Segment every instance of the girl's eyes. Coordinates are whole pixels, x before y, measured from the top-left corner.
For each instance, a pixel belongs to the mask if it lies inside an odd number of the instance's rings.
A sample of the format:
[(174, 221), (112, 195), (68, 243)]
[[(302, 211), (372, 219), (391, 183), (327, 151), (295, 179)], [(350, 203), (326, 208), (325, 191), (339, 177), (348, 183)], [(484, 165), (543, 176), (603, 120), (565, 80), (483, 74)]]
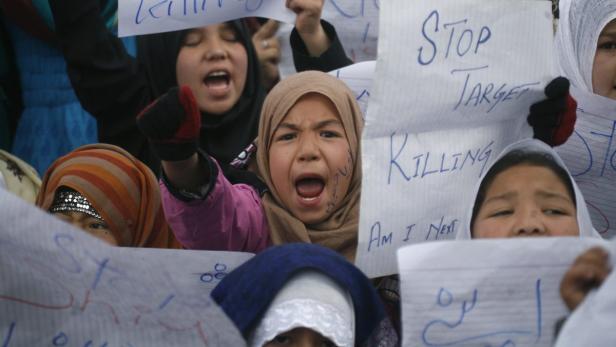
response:
[[(183, 45), (191, 47), (198, 46), (202, 41), (202, 33), (198, 32), (189, 32), (184, 39)], [(238, 38), (237, 35), (233, 29), (229, 28), (230, 29), (223, 29), (220, 33), (220, 39), (224, 41), (231, 42), (238, 42)]]
[(228, 29), (221, 32), (220, 37), (224, 40), (230, 42), (237, 42), (238, 40), (238, 38), (234, 30), (230, 29)]
[(608, 41), (610, 42), (606, 42), (599, 44), (597, 48), (603, 50), (616, 50), (616, 42), (612, 41)]
[(291, 337), (290, 337), (286, 335), (277, 335), (272, 341), (273, 343), (278, 344), (289, 344), (291, 341)]
[(89, 223), (88, 227), (91, 229), (97, 230), (102, 229), (108, 229), (108, 227), (105, 223), (99, 222), (91, 222), (93, 223)]
[(489, 215), (489, 217), (498, 217), (505, 216), (513, 214), (513, 210), (502, 210), (495, 212)]
[(281, 135), (276, 138), (276, 141), (288, 141), (293, 139), (297, 136), (296, 135), (295, 133), (286, 133)]
[(184, 40), (184, 45), (187, 46), (191, 47), (199, 45), (199, 44), (201, 41), (201, 35), (197, 33), (190, 33), (188, 34), (187, 34)]
[(567, 215), (569, 214), (565, 211), (558, 209), (545, 209), (543, 212), (548, 215)]
[(333, 138), (340, 137), (342, 136), (338, 133), (334, 131), (321, 131), (320, 136), (322, 137), (329, 138)]

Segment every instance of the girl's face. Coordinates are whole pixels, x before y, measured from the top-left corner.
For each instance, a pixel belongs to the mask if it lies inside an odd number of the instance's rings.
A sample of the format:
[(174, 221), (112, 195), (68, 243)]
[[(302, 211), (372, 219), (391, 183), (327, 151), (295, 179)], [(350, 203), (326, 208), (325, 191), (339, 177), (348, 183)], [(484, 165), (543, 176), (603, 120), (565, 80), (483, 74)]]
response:
[(500, 238), (534, 236), (579, 236), (575, 205), (565, 185), (558, 176), (549, 169), (545, 167), (522, 164), (510, 168), (497, 175), (487, 190), (485, 199), (479, 210), (473, 226), (473, 238)]
[(593, 66), (592, 77), (593, 90), (595, 94), (607, 97), (612, 99), (616, 99), (616, 19), (605, 26), (599, 37)]
[(247, 53), (232, 25), (227, 23), (222, 23), (194, 29), (187, 33), (177, 58), (176, 67), (177, 82), (179, 86), (186, 85), (191, 88), (201, 111), (221, 115), (230, 110), (240, 98), (245, 85), (247, 73)]
[(347, 137), (336, 108), (330, 100), (323, 95), (312, 93), (304, 96), (293, 106), (274, 132), (269, 152), (270, 174), (275, 189), (282, 202), (293, 215), (306, 224), (316, 224), (326, 219), (336, 210), (347, 193), (353, 174), (353, 162)]
[(311, 329), (305, 328), (297, 328), (278, 335), (272, 340), (266, 343), (263, 347), (332, 347), (336, 347), (334, 343), (320, 334)]
[(54, 213), (55, 216), (68, 223), (76, 227), (85, 231), (91, 235), (104, 241), (112, 245), (116, 246), (119, 244), (115, 237), (110, 230), (107, 224), (102, 220), (91, 216), (82, 212), (75, 211), (67, 212), (63, 211)]

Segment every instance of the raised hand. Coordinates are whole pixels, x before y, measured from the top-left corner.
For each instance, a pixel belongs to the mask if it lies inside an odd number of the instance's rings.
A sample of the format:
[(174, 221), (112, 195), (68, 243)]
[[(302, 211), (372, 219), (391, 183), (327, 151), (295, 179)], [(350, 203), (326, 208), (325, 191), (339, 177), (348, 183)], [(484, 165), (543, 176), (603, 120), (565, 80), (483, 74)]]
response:
[(321, 24), (321, 16), (324, 3), (324, 0), (286, 0), (286, 7), (293, 11), (297, 15), (295, 25), (295, 27), (305, 44), (311, 56), (319, 56), (329, 48), (330, 42)]
[(260, 26), (252, 36), (252, 41), (258, 57), (264, 81), (264, 85), (268, 91), (279, 79), (280, 75), (278, 65), (280, 60), (281, 52), (280, 43), (276, 35), (279, 25), (277, 21), (270, 19), (264, 24)]
[(201, 123), (201, 115), (193, 94), (190, 88), (185, 85), (180, 88), (176, 87), (171, 89), (148, 106), (137, 117), (137, 123), (140, 130), (149, 140), (161, 160), (170, 161), (185, 160), (197, 152)]

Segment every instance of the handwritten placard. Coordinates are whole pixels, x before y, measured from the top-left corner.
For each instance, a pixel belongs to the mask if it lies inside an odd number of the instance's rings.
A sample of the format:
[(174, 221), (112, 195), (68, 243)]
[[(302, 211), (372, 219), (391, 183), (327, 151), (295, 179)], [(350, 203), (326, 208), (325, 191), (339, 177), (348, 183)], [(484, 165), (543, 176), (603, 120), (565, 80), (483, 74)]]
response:
[(118, 9), (119, 28), (118, 33), (121, 37), (126, 36), (148, 34), (193, 28), (249, 16), (256, 16), (270, 18), (293, 23), (295, 19), (295, 15), (285, 7), (284, 1), (272, 0), (217, 0), (213, 1), (203, 0), (119, 0)]
[(590, 212), (594, 227), (606, 238), (613, 238), (616, 234), (616, 101), (582, 91), (583, 90), (571, 87), (571, 93), (578, 103), (577, 118), (574, 133), (564, 145), (556, 148), (556, 150), (565, 162), (583, 193)]
[(0, 188), (0, 274), (0, 339), (3, 347), (28, 346), (238, 346), (246, 345), (235, 327), (209, 296), (210, 291), (226, 274), (249, 258), (250, 254), (239, 253), (141, 249), (112, 247), (27, 204)]
[(404, 346), (428, 346), (433, 347), (456, 346), (494, 346), (503, 347), (526, 346), (551, 346), (554, 338), (554, 326), (557, 320), (567, 315), (568, 311), (560, 297), (559, 288), (562, 277), (576, 257), (592, 245), (603, 245), (607, 242), (599, 239), (559, 238), (529, 238), (520, 239), (456, 241), (435, 242), (405, 247), (398, 251), (398, 261), (401, 281), (403, 341)]
[(367, 275), (373, 277), (396, 273), (394, 250), (401, 246), (412, 243), (453, 238), (468, 210), (473, 187), (490, 162), (508, 145), (532, 134), (526, 120), (530, 105), (543, 98), (543, 86), (552, 79), (552, 43), (551, 10), (548, 2), (532, 1), (517, 1), (446, 0), (411, 2), (403, 0), (391, 0), (381, 4), (379, 54), (362, 143), (363, 163), (363, 181), (359, 239), (356, 263)]
[(354, 92), (356, 99), (365, 118), (370, 97), (372, 90), (372, 85), (374, 77), (375, 61), (367, 61), (365, 62), (357, 63), (331, 72), (329, 73), (341, 80)]
[[(591, 291), (580, 305), (575, 310), (566, 321), (559, 335), (555, 347), (561, 347), (594, 346), (612, 346), (616, 345), (616, 331), (614, 328), (614, 322), (616, 322), (616, 283), (616, 271), (612, 270), (611, 274), (596, 291)], [(610, 246), (611, 248), (611, 260), (612, 264), (616, 264), (616, 241), (612, 241)]]

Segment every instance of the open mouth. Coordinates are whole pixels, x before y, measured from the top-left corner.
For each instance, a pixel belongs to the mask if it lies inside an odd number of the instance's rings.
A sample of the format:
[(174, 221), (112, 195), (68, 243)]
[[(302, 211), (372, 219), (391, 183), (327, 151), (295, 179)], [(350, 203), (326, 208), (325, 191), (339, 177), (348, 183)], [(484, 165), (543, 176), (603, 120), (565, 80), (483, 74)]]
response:
[(313, 176), (311, 177), (302, 177), (295, 182), (296, 191), (299, 196), (304, 200), (308, 201), (312, 201), (318, 198), (323, 191), (325, 186), (325, 181), (321, 177)]
[(227, 71), (221, 70), (217, 70), (209, 73), (204, 79), (204, 83), (208, 88), (219, 89), (223, 89), (228, 87), (230, 82), (230, 75)]

